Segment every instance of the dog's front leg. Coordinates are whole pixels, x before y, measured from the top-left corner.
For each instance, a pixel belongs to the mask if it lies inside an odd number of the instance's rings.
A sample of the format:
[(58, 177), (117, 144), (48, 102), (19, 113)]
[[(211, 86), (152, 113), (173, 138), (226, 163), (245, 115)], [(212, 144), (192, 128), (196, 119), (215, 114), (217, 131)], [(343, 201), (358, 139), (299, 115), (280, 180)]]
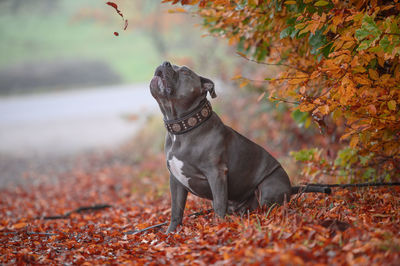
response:
[(213, 208), (215, 212), (219, 217), (224, 218), (227, 211), (228, 199), (228, 168), (224, 165), (220, 165), (214, 168), (207, 173), (207, 178), (212, 192), (213, 200)]
[(188, 192), (184, 186), (171, 174), (170, 176), (170, 180), (171, 202), (171, 219), (170, 224), (167, 230), (167, 234), (173, 231), (175, 231), (176, 227), (182, 223), (182, 220), (185, 206)]

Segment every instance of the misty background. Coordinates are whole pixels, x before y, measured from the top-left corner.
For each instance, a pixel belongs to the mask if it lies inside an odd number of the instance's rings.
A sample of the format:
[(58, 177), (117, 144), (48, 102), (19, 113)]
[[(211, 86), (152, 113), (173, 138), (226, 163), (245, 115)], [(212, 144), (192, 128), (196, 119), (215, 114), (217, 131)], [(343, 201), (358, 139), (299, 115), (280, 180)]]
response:
[(159, 114), (158, 107), (149, 92), (148, 85), (156, 67), (166, 59), (178, 65), (187, 65), (203, 75), (216, 80), (230, 79), (233, 70), (234, 52), (215, 38), (203, 35), (200, 19), (187, 14), (168, 12), (171, 6), (160, 4), (160, 0), (142, 0), (114, 1), (130, 24), (123, 30), (124, 22), (114, 9), (103, 1), (83, 0), (78, 1), (62, 0), (0, 0), (0, 187), (20, 182), (24, 174), (44, 168), (64, 168), (67, 160), (80, 154), (109, 151), (118, 148), (128, 142), (149, 118)]

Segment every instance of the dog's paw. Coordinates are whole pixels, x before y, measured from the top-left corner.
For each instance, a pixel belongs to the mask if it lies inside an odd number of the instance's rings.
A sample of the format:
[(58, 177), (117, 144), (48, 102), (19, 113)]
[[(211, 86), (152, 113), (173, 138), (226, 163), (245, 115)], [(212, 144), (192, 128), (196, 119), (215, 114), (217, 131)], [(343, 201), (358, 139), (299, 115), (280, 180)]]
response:
[(175, 232), (177, 227), (178, 227), (178, 224), (175, 224), (171, 223), (165, 233), (168, 234), (173, 233)]

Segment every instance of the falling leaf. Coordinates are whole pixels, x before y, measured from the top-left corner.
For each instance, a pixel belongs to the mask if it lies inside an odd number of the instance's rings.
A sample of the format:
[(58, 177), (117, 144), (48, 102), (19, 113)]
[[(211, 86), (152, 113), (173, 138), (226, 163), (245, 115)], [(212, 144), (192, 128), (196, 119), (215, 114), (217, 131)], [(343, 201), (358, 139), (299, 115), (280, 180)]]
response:
[[(114, 8), (117, 13), (122, 19), (124, 22), (123, 30), (126, 30), (128, 26), (128, 20), (126, 19), (124, 19), (124, 15), (122, 13), (119, 9), (117, 4), (113, 2), (106, 2), (106, 4)], [(114, 32), (115, 37), (116, 36), (119, 36), (119, 33), (118, 32)]]

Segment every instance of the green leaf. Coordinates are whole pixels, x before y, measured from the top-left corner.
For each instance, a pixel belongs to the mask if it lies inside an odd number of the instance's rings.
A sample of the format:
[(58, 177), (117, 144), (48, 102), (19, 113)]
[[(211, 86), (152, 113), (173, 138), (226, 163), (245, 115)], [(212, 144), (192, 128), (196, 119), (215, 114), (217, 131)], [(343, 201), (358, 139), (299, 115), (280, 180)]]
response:
[(365, 14), (361, 12), (359, 13), (358, 14), (354, 16), (353, 20), (357, 22), (358, 21), (359, 21), (363, 18), (363, 14)]
[(314, 5), (315, 6), (320, 7), (328, 5), (330, 3), (328, 1), (320, 0), (321, 1), (317, 1)]
[(261, 46), (256, 49), (255, 56), (258, 62), (259, 61), (263, 61), (269, 54), (269, 50), (267, 46), (267, 43), (263, 43)]
[(357, 49), (357, 51), (365, 50), (365, 49), (369, 48), (373, 41), (377, 40), (381, 36), (382, 32), (378, 27), (375, 22), (373, 17), (366, 15), (365, 15), (362, 21), (362, 25), (361, 28), (356, 30), (355, 32), (355, 36), (358, 41), (359, 41), (363, 40)]
[(376, 172), (377, 171), (373, 168), (367, 168), (363, 174), (364, 181), (365, 180), (370, 180)]
[(380, 51), (383, 51), (382, 47), (378, 46), (374, 46), (376, 47), (369, 48), (368, 51), (371, 52), (376, 53)]
[(369, 35), (370, 35), (369, 31), (365, 30), (367, 29), (360, 28), (362, 29), (359, 29), (355, 31), (355, 35), (356, 39), (360, 41), (361, 40), (365, 38)]
[(306, 162), (308, 161), (312, 161), (314, 157), (314, 155), (317, 151), (317, 149), (316, 148), (312, 148), (314, 149), (303, 150), (296, 152), (292, 151), (291, 153), (290, 151), (290, 155), (294, 157), (296, 161)]
[(393, 33), (399, 33), (399, 29), (397, 23), (395, 22), (391, 22), (390, 25), (390, 31)]
[(389, 173), (387, 173), (384, 177), (383, 181), (386, 182), (390, 182), (391, 181), (391, 177)]
[(357, 162), (358, 159), (356, 155), (357, 154), (356, 150), (349, 147), (347, 148), (345, 148), (339, 151), (334, 163), (336, 166), (349, 167), (352, 165), (350, 164)]
[(362, 41), (357, 49), (357, 51), (365, 50), (365, 49), (369, 48), (373, 40), (367, 40), (369, 39)]
[(386, 52), (387, 54), (389, 46), (390, 45), (390, 41), (389, 41), (387, 36), (386, 35), (380, 40), (379, 45), (383, 48), (384, 52)]
[(291, 115), (293, 119), (300, 127), (303, 126), (306, 121), (306, 120), (309, 116), (310, 115), (306, 112), (302, 112), (299, 110), (294, 110), (291, 114)]
[(323, 34), (323, 31), (321, 30), (317, 30), (314, 35), (312, 34), (310, 34), (309, 40), (309, 44), (310, 44), (312, 48), (311, 50), (311, 54), (319, 54), (320, 52), (318, 49), (326, 44), (326, 38)]
[(299, 30), (296, 29), (294, 30), (293, 31), (290, 35), (290, 36), (292, 39), (296, 37), (296, 36), (299, 31)]
[(324, 46), (321, 50), (321, 51), (324, 56), (324, 57), (328, 58), (329, 55), (331, 51), (333, 44), (333, 42), (329, 43), (329, 44)]
[(312, 121), (311, 117), (307, 117), (306, 121), (305, 121), (304, 125), (306, 129), (310, 127), (308, 126), (310, 126)]
[(364, 28), (372, 33), (374, 33), (375, 36), (381, 34), (381, 31), (376, 24), (373, 17), (366, 15), (365, 15), (362, 22), (363, 23), (362, 26)]
[(290, 17), (286, 19), (286, 24), (289, 25), (294, 26), (296, 23), (296, 17)]
[(362, 156), (358, 157), (360, 158), (360, 162), (363, 166), (367, 166), (366, 165), (370, 158), (369, 156)]
[(290, 26), (281, 31), (280, 35), (280, 39), (287, 38), (285, 37), (291, 36), (289, 35), (293, 32), (294, 28), (293, 26)]
[(376, 68), (377, 60), (376, 58), (375, 58), (371, 60), (369, 64), (369, 68), (375, 69)]

